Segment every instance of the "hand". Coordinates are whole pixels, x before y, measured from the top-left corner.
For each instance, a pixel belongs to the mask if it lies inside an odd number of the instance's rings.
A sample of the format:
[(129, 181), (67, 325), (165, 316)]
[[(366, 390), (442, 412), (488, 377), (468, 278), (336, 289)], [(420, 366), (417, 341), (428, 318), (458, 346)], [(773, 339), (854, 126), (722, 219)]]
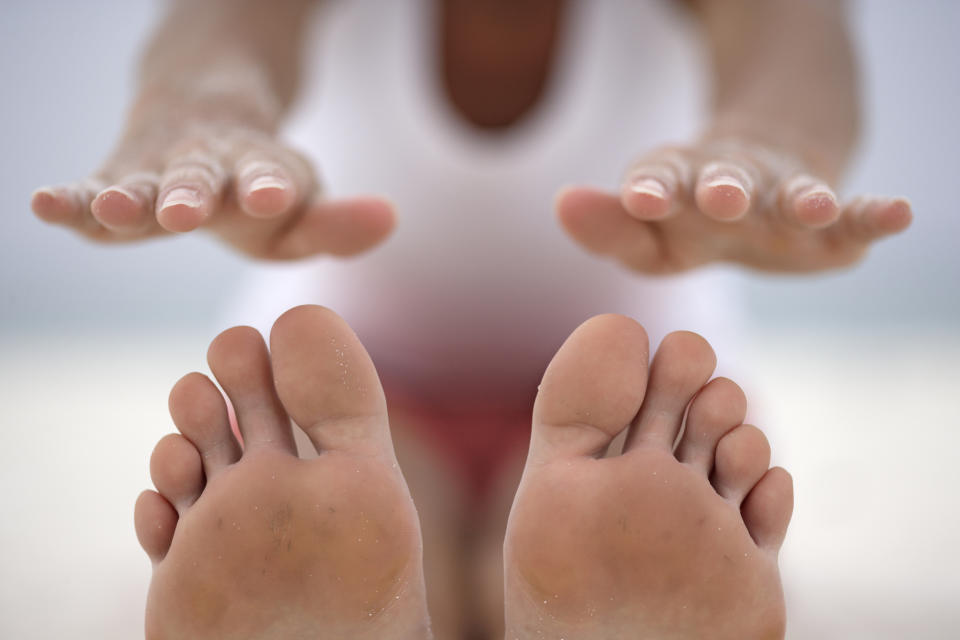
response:
[(114, 154), (93, 177), (72, 185), (41, 188), (33, 194), (32, 207), (37, 216), (46, 221), (70, 227), (91, 239), (109, 242), (125, 242), (205, 228), (236, 249), (252, 257), (275, 260), (297, 259), (317, 254), (350, 255), (369, 249), (387, 237), (394, 226), (394, 208), (384, 200), (368, 197), (330, 201), (322, 197), (311, 164), (302, 155), (276, 141), (272, 136), (249, 126), (217, 123), (171, 124), (171, 119), (155, 118), (127, 134)]
[(910, 205), (905, 199), (860, 196), (841, 206), (831, 186), (807, 172), (800, 162), (769, 148), (737, 142), (711, 141), (694, 147), (661, 149), (641, 159), (629, 171), (618, 195), (578, 186), (564, 190), (557, 199), (557, 216), (568, 233), (587, 250), (614, 258), (635, 271), (647, 274), (676, 274), (712, 262), (733, 262), (764, 271), (807, 272), (848, 266), (861, 259), (875, 240), (908, 228), (912, 217)]

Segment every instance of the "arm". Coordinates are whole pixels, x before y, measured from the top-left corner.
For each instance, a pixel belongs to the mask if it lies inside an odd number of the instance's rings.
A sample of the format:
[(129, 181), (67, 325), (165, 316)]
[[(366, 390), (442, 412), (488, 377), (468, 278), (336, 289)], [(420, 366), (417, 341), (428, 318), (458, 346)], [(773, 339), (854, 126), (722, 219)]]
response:
[(844, 1), (832, 0), (690, 0), (703, 27), (712, 62), (714, 83), (713, 120), (709, 133), (711, 137), (751, 139), (795, 153), (818, 175), (830, 181), (838, 179), (850, 157), (859, 133), (860, 100), (854, 56), (846, 22)]
[(700, 20), (713, 71), (712, 117), (702, 137), (692, 144), (667, 147), (645, 154), (630, 168), (617, 196), (591, 189), (569, 188), (558, 200), (558, 217), (570, 235), (588, 250), (613, 257), (634, 271), (655, 274), (683, 272), (712, 262), (733, 262), (759, 270), (809, 272), (848, 266), (860, 260), (876, 240), (906, 229), (913, 213), (904, 199), (861, 196), (841, 205), (833, 188), (849, 160), (859, 132), (858, 82), (842, 3), (834, 0), (686, 0)]

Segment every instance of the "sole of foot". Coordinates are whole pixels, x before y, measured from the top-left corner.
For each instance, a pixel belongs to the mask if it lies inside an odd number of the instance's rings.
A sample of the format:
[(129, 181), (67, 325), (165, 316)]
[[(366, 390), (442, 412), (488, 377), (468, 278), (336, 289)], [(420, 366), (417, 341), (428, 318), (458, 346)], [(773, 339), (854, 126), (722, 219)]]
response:
[[(170, 392), (170, 411), (179, 432), (160, 440), (151, 458), (151, 474), (157, 490), (142, 493), (136, 505), (135, 522), (138, 537), (154, 566), (146, 610), (147, 640), (338, 638), (422, 640), (430, 637), (422, 567), (422, 546), (417, 516), (391, 444), (384, 397), (377, 374), (363, 346), (342, 319), (323, 307), (305, 306), (289, 310), (273, 325), (270, 353), (259, 334), (247, 326), (224, 331), (210, 345), (207, 362), (234, 410), (243, 444), (233, 435), (224, 398), (211, 380), (196, 372), (183, 377)], [(291, 420), (309, 436), (320, 456), (304, 461), (296, 456)]]
[[(739, 386), (724, 377), (710, 380), (717, 360), (709, 344), (696, 334), (679, 332), (667, 336), (648, 366), (648, 339), (642, 327), (626, 317), (607, 315), (588, 320), (571, 335), (547, 369), (535, 404), (532, 440), (524, 474), (510, 516), (505, 543), (507, 639), (547, 638), (610, 640), (630, 638), (743, 640), (783, 638), (786, 617), (776, 557), (792, 514), (792, 479), (782, 468), (769, 469), (770, 451), (766, 438), (756, 427), (743, 424), (747, 402)], [(607, 452), (613, 439), (626, 431), (623, 452)]]

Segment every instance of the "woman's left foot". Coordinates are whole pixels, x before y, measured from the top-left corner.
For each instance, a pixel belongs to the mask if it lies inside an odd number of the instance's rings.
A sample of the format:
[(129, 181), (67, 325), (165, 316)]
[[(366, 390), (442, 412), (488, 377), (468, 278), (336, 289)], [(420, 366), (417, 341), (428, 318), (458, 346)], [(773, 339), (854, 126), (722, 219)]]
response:
[[(235, 639), (348, 638), (379, 640), (423, 640), (429, 636), (418, 519), (392, 448), (383, 393), (375, 369), (362, 345), (342, 319), (322, 307), (299, 307), (285, 313), (273, 326), (270, 355), (257, 331), (243, 326), (225, 331), (213, 341), (207, 354), (210, 367), (235, 409), (244, 447), (232, 435), (225, 403), (214, 383), (199, 373), (189, 374), (179, 381), (170, 395), (170, 410), (180, 433), (162, 439), (152, 455), (151, 474), (159, 492), (145, 491), (138, 499), (135, 518), (138, 538), (155, 566), (146, 611), (146, 639)], [(290, 426), (290, 418), (306, 432), (321, 454), (316, 460), (298, 459)]]
[[(507, 639), (618, 640), (628, 638), (743, 640), (783, 638), (786, 616), (776, 557), (792, 513), (792, 480), (782, 468), (768, 469), (771, 449), (759, 429), (743, 424), (747, 400), (736, 384), (722, 377), (708, 382), (716, 363), (711, 347), (696, 334), (680, 332), (667, 336), (649, 368), (647, 337), (640, 324), (620, 316), (600, 316), (585, 323), (567, 340), (546, 371), (535, 406), (532, 440), (525, 471), (512, 509), (505, 542)], [(623, 454), (603, 458), (614, 437), (629, 429)], [(675, 448), (674, 444), (686, 416), (686, 429)]]

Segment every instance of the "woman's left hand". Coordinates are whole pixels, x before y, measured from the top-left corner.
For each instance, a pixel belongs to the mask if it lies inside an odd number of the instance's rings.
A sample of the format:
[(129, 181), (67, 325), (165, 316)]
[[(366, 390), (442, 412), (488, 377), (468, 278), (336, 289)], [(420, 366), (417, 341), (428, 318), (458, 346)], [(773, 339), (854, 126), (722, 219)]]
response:
[(557, 216), (568, 233), (588, 251), (613, 257), (635, 271), (647, 274), (676, 274), (711, 262), (734, 262), (759, 270), (787, 272), (810, 272), (848, 266), (860, 260), (875, 241), (908, 228), (912, 218), (911, 206), (904, 198), (859, 196), (841, 205), (829, 183), (810, 174), (803, 163), (782, 152), (763, 145), (716, 139), (695, 146), (662, 148), (642, 158), (628, 172), (618, 195), (584, 187), (566, 188), (557, 199)]

